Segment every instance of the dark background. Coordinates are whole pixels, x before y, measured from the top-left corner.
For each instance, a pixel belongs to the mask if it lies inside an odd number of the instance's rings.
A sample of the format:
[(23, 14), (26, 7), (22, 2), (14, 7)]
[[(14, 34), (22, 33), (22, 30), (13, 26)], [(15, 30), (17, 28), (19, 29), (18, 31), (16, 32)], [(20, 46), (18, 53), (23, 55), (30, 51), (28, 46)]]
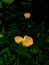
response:
[[(2, 15), (0, 15), (0, 22), (1, 22), (0, 27), (0, 35), (2, 34), (3, 36), (2, 38), (0, 37), (0, 65), (42, 65), (40, 64), (45, 65), (49, 65), (49, 59), (48, 61), (49, 57), (49, 43), (48, 45), (49, 41), (49, 33), (48, 35), (49, 31), (49, 23), (48, 25), (49, 18), (48, 7), (49, 3), (48, 1), (40, 0), (42, 1), (33, 0), (35, 1), (29, 0), (25, 1), (21, 0), (14, 0), (13, 2), (9, 4), (10, 3), (1, 1), (2, 5), (2, 8), (0, 8), (0, 14), (2, 13)], [(19, 35), (23, 37), (26, 35), (28, 35), (32, 37), (34, 41), (34, 45), (33, 45), (29, 47), (23, 47), (21, 44), (17, 45), (14, 40), (15, 35), (16, 36)], [(29, 19), (25, 19), (24, 14), (25, 12), (29, 12), (31, 13), (31, 17)], [(22, 4), (23, 3), (25, 4)]]

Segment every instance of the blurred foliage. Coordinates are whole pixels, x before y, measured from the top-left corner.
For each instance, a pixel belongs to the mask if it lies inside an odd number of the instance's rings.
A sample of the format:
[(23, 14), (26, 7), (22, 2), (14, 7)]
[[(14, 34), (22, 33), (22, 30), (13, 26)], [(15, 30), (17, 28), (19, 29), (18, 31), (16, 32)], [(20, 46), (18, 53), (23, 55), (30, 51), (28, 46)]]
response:
[[(2, 0), (4, 1), (0, 1), (0, 11), (1, 9), (0, 14), (0, 65), (42, 65), (40, 64), (45, 65), (49, 65), (49, 59), (48, 61), (49, 57), (49, 29), (46, 27), (48, 26), (47, 23), (47, 17), (46, 19), (47, 14), (45, 13), (48, 13), (46, 8), (46, 12), (44, 8), (42, 12), (41, 11), (38, 3), (36, 3), (37, 8), (38, 12), (36, 11), (35, 13), (36, 7), (35, 10), (34, 8), (32, 12), (30, 9), (32, 8), (30, 7), (27, 8), (28, 7), (25, 5), (27, 4), (19, 4), (22, 3), (17, 1), (11, 0)], [(16, 36), (19, 35), (23, 37), (23, 36), (28, 35), (32, 37), (34, 41), (34, 44), (32, 46), (28, 47), (23, 47), (22, 44), (17, 45), (14, 40), (15, 35)], [(30, 19), (25, 19), (23, 15), (25, 13), (23, 12), (31, 12), (32, 15)], [(23, 9), (23, 7), (21, 9), (21, 5), (22, 6), (25, 6), (26, 8)], [(30, 3), (29, 5), (33, 6), (31, 5), (32, 1), (30, 1)], [(45, 7), (47, 7), (46, 5), (45, 3)], [(43, 11), (45, 12), (43, 15)], [(29, 10), (27, 11), (26, 9), (27, 9)], [(39, 18), (38, 16), (39, 14)], [(45, 15), (45, 19), (44, 17)], [(43, 4), (43, 1), (42, 2)], [(35, 3), (34, 4), (35, 6)]]
[(2, 8), (2, 2), (0, 0), (0, 8)]
[(14, 1), (12, 0), (2, 0), (2, 2), (9, 4), (10, 4)]

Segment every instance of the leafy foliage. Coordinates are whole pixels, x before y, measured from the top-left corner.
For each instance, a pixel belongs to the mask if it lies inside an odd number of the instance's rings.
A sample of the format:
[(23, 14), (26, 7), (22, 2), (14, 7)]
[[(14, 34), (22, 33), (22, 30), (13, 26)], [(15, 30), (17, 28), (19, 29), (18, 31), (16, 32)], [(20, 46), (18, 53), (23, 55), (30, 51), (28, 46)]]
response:
[[(0, 65), (42, 65), (40, 64), (45, 65), (49, 65), (49, 59), (48, 61), (49, 57), (49, 35), (48, 34), (49, 32), (46, 24), (47, 20), (46, 19), (48, 18), (44, 19), (44, 16), (48, 15), (46, 13), (46, 15), (44, 14), (42, 18), (42, 16), (40, 8), (38, 10), (37, 8), (38, 12), (36, 12), (35, 13), (35, 10), (33, 14), (29, 8), (28, 11), (29, 9), (29, 13), (30, 11), (32, 15), (30, 19), (28, 19), (28, 20), (24, 18), (23, 14), (24, 14), (25, 9), (27, 9), (27, 6), (23, 11), (23, 7), (21, 8), (19, 8), (20, 6), (19, 2), (17, 5), (18, 0), (17, 2), (15, 1), (16, 2), (13, 1), (14, 2), (10, 4), (6, 4), (8, 3), (12, 1), (12, 0), (4, 0), (5, 3), (2, 2), (3, 5), (1, 10), (2, 10), (5, 9), (4, 10), (3, 12), (1, 11), (0, 14), (0, 19), (1, 17), (0, 22)], [(34, 40), (34, 44), (32, 46), (28, 47), (23, 47), (22, 44), (17, 45), (14, 40), (14, 38), (17, 34), (18, 35), (22, 36), (27, 35), (31, 36)], [(37, 13), (39, 14), (39, 18), (38, 15), (34, 15)], [(0, 5), (1, 7), (1, 2)], [(45, 11), (44, 9), (45, 14), (47, 11), (45, 13)], [(38, 4), (37, 7), (38, 8)]]

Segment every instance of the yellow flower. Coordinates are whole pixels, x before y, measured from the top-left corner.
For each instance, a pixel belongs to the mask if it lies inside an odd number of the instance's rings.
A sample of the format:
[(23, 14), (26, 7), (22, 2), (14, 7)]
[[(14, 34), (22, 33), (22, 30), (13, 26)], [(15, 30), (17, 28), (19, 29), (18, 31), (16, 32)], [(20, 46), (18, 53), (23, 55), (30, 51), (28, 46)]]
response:
[(24, 13), (24, 17), (27, 19), (30, 18), (31, 14), (29, 13)]
[(33, 43), (34, 45), (33, 39), (29, 36), (24, 36), (24, 38), (22, 40), (22, 45), (28, 47), (32, 45)]
[(22, 37), (20, 36), (15, 36), (14, 39), (17, 44), (21, 43), (22, 39)]

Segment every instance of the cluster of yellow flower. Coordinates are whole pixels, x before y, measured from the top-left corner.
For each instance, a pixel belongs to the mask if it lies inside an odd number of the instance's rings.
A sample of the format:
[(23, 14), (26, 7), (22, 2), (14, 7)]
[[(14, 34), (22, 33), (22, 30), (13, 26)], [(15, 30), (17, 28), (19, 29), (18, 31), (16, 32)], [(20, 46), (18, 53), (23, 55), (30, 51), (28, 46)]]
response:
[(22, 45), (28, 47), (32, 45), (33, 44), (34, 44), (32, 37), (26, 35), (25, 37), (24, 35), (24, 38), (20, 36), (16, 36), (14, 37), (15, 43), (20, 44), (22, 41)]
[[(24, 35), (24, 38), (20, 36), (16, 36), (14, 37), (15, 43), (19, 44), (22, 43), (22, 45), (28, 47), (32, 45), (33, 44), (34, 44), (32, 37), (26, 35), (25, 37)], [(27, 19), (29, 19), (31, 16), (31, 14), (29, 13), (24, 13), (24, 17)]]

